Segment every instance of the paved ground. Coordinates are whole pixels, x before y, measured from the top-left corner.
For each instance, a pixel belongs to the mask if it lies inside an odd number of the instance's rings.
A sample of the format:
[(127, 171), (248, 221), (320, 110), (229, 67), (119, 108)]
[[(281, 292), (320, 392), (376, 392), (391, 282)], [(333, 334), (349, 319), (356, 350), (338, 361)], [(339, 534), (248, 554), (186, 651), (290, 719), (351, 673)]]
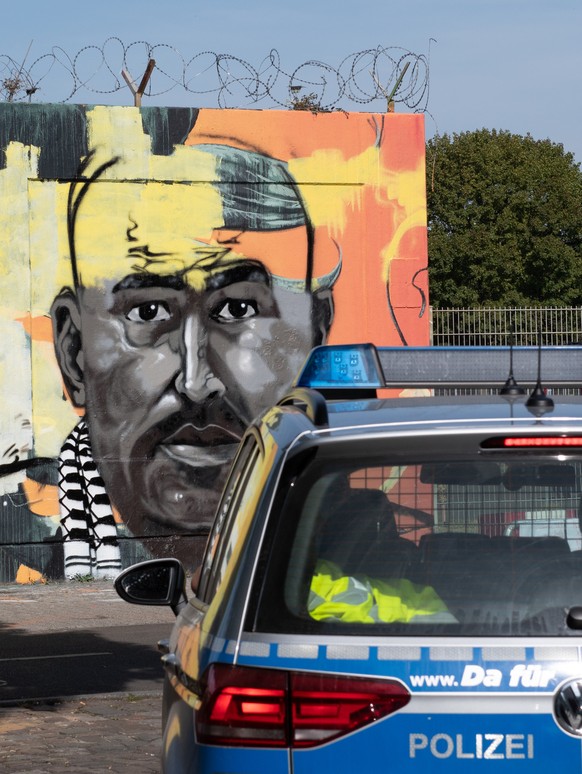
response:
[(160, 694), (136, 695), (115, 694), (108, 696), (93, 696), (57, 703), (32, 704), (21, 707), (0, 708), (0, 771), (7, 774), (40, 774), (70, 772), (74, 774), (96, 774), (102, 772), (117, 772), (121, 774), (148, 774), (160, 771), (159, 760), (161, 745), (161, 723), (160, 716), (161, 698)]
[[(7, 774), (45, 774), (51, 772), (68, 772), (79, 774), (110, 772), (145, 774), (159, 771), (159, 756), (161, 745), (161, 692), (132, 694), (122, 693), (81, 696), (66, 700), (30, 703), (19, 706), (0, 707), (0, 771)], [(3, 630), (35, 633), (150, 623), (170, 623), (175, 619), (170, 609), (132, 606), (120, 601), (109, 581), (84, 582), (70, 581), (61, 583), (29, 586), (0, 585), (0, 638)]]
[(90, 582), (65, 581), (43, 584), (26, 585), (0, 585), (0, 628), (21, 629), (31, 632), (61, 631), (123, 625), (174, 622), (174, 615), (169, 608), (130, 605), (119, 598), (113, 588), (112, 581), (96, 581)]

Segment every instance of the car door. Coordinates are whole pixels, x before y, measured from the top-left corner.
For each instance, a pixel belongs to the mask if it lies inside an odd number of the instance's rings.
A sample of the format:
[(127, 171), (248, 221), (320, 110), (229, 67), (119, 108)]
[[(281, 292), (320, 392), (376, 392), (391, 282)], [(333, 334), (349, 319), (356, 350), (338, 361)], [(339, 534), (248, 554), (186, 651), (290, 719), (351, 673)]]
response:
[(198, 712), (214, 702), (214, 697), (207, 695), (214, 684), (212, 677), (215, 666), (230, 671), (234, 664), (242, 611), (237, 604), (238, 592), (244, 597), (246, 566), (242, 560), (246, 539), (251, 529), (259, 498), (272, 458), (266, 459), (263, 446), (252, 430), (244, 442), (231, 471), (207, 544), (197, 594), (180, 616), (172, 639), (171, 668), (171, 684), (182, 700), (173, 703), (168, 715), (164, 740), (165, 771), (203, 772), (253, 770), (267, 771), (271, 774), (289, 774), (289, 756), (286, 750), (261, 750), (257, 759), (257, 751), (230, 745), (226, 733), (222, 743), (202, 739)]

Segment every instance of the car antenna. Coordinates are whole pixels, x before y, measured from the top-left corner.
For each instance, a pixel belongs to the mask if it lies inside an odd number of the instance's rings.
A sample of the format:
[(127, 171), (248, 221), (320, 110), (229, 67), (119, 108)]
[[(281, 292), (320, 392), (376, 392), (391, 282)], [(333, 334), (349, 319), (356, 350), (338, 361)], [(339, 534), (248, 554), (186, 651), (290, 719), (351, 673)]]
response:
[(538, 330), (538, 371), (536, 384), (526, 403), (527, 408), (535, 415), (539, 417), (548, 412), (552, 411), (554, 407), (554, 400), (546, 394), (541, 383), (541, 340), (542, 336), (540, 328)]
[(499, 391), (499, 395), (507, 397), (515, 397), (526, 394), (526, 390), (517, 383), (514, 377), (513, 370), (513, 361), (514, 331), (514, 325), (512, 322), (511, 330), (509, 336), (510, 358), (509, 375), (503, 387)]

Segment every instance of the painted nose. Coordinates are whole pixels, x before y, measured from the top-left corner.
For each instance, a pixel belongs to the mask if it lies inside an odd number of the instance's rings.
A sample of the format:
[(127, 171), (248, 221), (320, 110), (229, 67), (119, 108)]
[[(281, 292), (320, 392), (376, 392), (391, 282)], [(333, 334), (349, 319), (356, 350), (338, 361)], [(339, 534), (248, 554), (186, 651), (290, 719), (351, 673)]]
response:
[(202, 403), (225, 395), (226, 389), (223, 383), (213, 372), (208, 361), (208, 333), (196, 315), (186, 317), (183, 334), (181, 369), (176, 379), (176, 389), (194, 403)]

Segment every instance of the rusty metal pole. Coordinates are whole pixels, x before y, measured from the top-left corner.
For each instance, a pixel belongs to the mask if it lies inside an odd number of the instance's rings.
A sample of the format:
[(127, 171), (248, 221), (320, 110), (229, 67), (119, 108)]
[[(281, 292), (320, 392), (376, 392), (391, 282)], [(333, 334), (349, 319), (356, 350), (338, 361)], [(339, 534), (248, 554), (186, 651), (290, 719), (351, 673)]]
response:
[(154, 68), (156, 63), (154, 59), (150, 59), (147, 66), (139, 86), (137, 92), (135, 100), (135, 104), (137, 107), (141, 106), (141, 99), (147, 85), (151, 77)]
[(142, 96), (149, 81), (156, 63), (154, 59), (150, 59), (140, 83), (136, 89), (135, 83), (130, 73), (125, 68), (120, 72), (124, 78), (134, 97), (134, 105), (137, 107), (141, 107)]
[(398, 78), (394, 87), (390, 93), (387, 98), (387, 112), (394, 112), (395, 108), (394, 97), (397, 91), (400, 86), (408, 68), (411, 62), (406, 62), (399, 77)]

